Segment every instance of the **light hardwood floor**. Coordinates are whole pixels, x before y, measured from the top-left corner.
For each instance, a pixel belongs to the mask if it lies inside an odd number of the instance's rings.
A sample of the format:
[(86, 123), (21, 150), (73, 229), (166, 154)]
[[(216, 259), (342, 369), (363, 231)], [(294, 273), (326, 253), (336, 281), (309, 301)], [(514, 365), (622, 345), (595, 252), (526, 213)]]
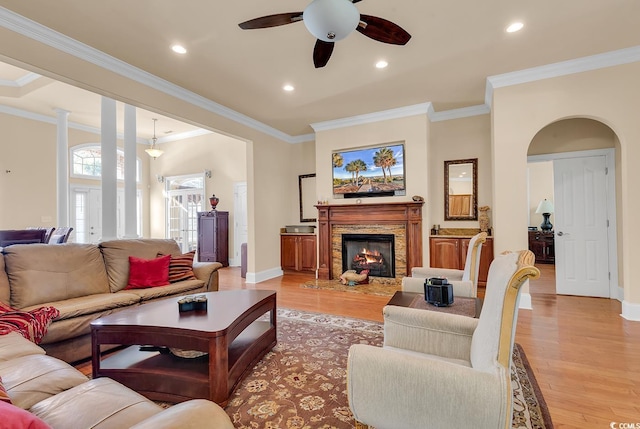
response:
[[(631, 322), (620, 317), (621, 303), (615, 300), (569, 296), (559, 296), (555, 294), (554, 266), (540, 264), (541, 278), (530, 283), (533, 310), (520, 310), (515, 341), (522, 345), (532, 366), (556, 428), (609, 428), (611, 422), (640, 422), (640, 322)], [(220, 271), (220, 290), (243, 289), (268, 289), (277, 291), (278, 306), (359, 318), (382, 321), (382, 308), (390, 298), (386, 297), (322, 290), (304, 289), (299, 286), (314, 276), (303, 274), (290, 274), (257, 284), (247, 284), (240, 276), (240, 268), (225, 268)]]

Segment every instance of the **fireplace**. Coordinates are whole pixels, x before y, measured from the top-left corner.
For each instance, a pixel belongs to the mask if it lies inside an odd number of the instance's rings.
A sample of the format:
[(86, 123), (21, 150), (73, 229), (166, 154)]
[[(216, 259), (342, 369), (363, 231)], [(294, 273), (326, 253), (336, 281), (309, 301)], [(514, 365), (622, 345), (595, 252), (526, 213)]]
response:
[(369, 276), (395, 278), (395, 236), (392, 234), (342, 234), (342, 264), (343, 272), (349, 270), (354, 270), (358, 273), (364, 270), (369, 270)]
[(363, 204), (317, 205), (318, 211), (318, 279), (337, 279), (344, 271), (342, 257), (342, 236), (346, 234), (390, 234), (394, 236), (394, 267), (390, 277), (399, 279), (410, 274), (413, 267), (422, 266), (422, 206), (424, 202), (410, 201), (406, 202), (390, 202), (370, 204)]

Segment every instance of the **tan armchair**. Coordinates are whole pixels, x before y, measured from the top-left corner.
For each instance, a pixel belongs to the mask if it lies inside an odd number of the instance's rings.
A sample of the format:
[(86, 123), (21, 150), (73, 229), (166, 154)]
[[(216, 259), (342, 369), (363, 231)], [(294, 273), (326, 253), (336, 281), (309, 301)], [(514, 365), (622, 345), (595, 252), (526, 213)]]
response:
[(512, 416), (512, 392), (510, 376), (510, 366), (517, 319), (520, 286), (529, 278), (537, 278), (540, 272), (533, 265), (535, 256), (527, 250), (502, 254), (493, 261), (490, 268), (486, 295), (479, 319), (446, 313), (394, 306), (384, 307), (384, 346), (380, 347), (359, 344), (351, 346), (348, 357), (347, 382), (349, 405), (360, 428), (370, 425), (378, 429), (413, 429), (423, 427), (444, 428), (466, 426), (475, 428), (510, 429)]
[(412, 270), (412, 277), (403, 277), (402, 284), (402, 290), (409, 292), (424, 292), (424, 283), (426, 279), (433, 277), (446, 277), (452, 285), (454, 296), (469, 297), (476, 297), (482, 244), (486, 242), (487, 232), (481, 232), (471, 238), (467, 252), (464, 270), (424, 267), (414, 267)]

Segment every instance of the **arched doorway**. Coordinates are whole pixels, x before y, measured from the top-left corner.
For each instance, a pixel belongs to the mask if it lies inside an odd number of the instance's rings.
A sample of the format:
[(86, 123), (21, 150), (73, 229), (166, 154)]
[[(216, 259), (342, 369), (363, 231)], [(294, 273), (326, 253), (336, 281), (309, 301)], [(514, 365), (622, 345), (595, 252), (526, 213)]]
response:
[(573, 118), (558, 121), (548, 125), (539, 131), (531, 141), (528, 152), (529, 225), (531, 229), (541, 223), (542, 215), (536, 212), (540, 199), (544, 197), (553, 202), (554, 210), (552, 221), (554, 228), (545, 235), (552, 235), (555, 257), (549, 259), (556, 264), (556, 291), (559, 294), (592, 296), (622, 299), (621, 293), (618, 289), (617, 207), (616, 200), (616, 166), (619, 155), (619, 142), (613, 130), (601, 122), (584, 118)]

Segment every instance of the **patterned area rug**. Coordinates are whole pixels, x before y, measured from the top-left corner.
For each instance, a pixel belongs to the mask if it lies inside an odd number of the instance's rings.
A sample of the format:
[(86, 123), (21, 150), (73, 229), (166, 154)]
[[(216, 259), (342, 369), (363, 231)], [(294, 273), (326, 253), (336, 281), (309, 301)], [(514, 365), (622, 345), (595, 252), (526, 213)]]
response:
[(350, 286), (341, 284), (339, 280), (326, 280), (314, 279), (306, 282), (300, 285), (301, 288), (312, 289), (320, 289), (342, 291), (356, 293), (377, 295), (386, 296), (392, 296), (397, 291), (401, 290), (401, 284), (398, 284), (393, 278), (391, 282), (384, 282), (372, 281), (368, 284)]
[[(236, 428), (245, 429), (311, 429), (354, 428), (354, 421), (348, 406), (346, 387), (346, 369), (347, 353), (350, 345), (358, 343), (381, 346), (383, 337), (382, 324), (374, 322), (295, 310), (278, 309), (278, 345), (260, 361), (249, 376), (245, 378), (234, 392), (226, 409)], [(512, 384), (514, 391), (514, 405), (513, 428), (548, 429), (553, 427), (545, 403), (521, 347), (516, 345), (513, 357)]]

